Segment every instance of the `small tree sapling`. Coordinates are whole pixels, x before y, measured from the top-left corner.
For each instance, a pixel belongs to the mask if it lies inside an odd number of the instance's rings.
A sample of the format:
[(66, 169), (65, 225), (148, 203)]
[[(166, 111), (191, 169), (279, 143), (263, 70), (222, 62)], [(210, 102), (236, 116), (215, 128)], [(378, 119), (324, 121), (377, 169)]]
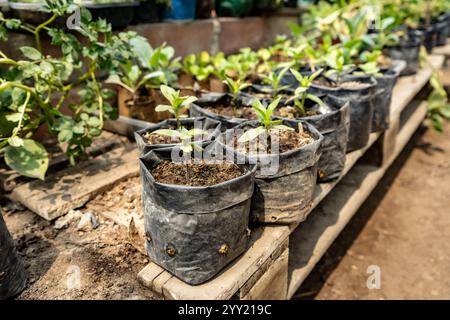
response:
[(322, 106), (324, 103), (320, 98), (308, 92), (314, 80), (322, 73), (322, 68), (309, 76), (306, 75), (304, 76), (294, 69), (290, 69), (290, 71), (295, 77), (299, 83), (298, 87), (296, 88), (293, 96), (287, 100), (287, 103), (293, 101), (295, 106), (299, 109), (301, 115), (305, 116), (307, 113), (305, 106), (306, 100), (311, 100)]
[(255, 139), (259, 136), (263, 134), (267, 136), (271, 130), (283, 130), (294, 131), (294, 129), (288, 126), (284, 125), (282, 120), (273, 120), (272, 116), (279, 104), (281, 97), (278, 97), (271, 102), (267, 108), (261, 103), (259, 99), (254, 99), (252, 103), (252, 107), (256, 114), (260, 125), (258, 127), (250, 129), (240, 136), (238, 140), (239, 143), (245, 143), (251, 141)]

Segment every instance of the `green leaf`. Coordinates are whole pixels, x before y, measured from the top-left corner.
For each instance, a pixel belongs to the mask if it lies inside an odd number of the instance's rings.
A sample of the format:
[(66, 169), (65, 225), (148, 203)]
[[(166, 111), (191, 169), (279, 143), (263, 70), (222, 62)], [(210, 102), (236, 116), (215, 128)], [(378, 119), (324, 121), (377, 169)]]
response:
[(315, 102), (321, 106), (325, 105), (323, 101), (318, 97), (314, 95), (310, 94), (309, 93), (306, 97), (306, 98)]
[(82, 122), (80, 122), (76, 124), (73, 128), (73, 133), (78, 134), (83, 134), (85, 130), (85, 129)]
[(238, 142), (240, 143), (244, 143), (253, 140), (259, 136), (260, 135), (266, 132), (266, 129), (263, 127), (256, 127), (258, 128), (254, 128), (247, 131), (239, 137)]
[(13, 147), (20, 147), (24, 145), (24, 140), (21, 138), (17, 136), (13, 136), (8, 139), (8, 141), (9, 145)]
[(50, 63), (46, 61), (42, 61), (40, 64), (40, 67), (44, 73), (49, 74), (51, 74), (54, 70), (53, 65)]
[(180, 132), (176, 130), (166, 129), (160, 129), (155, 131), (154, 131), (150, 134), (157, 134), (165, 136), (174, 137), (178, 137), (180, 136)]
[(67, 142), (72, 139), (73, 135), (73, 131), (69, 130), (63, 130), (58, 133), (58, 140), (60, 143), (64, 143)]
[(191, 96), (187, 97), (182, 97), (187, 99), (182, 103), (182, 106), (188, 106), (192, 103), (198, 100), (197, 97)]
[(281, 97), (279, 97), (277, 98), (270, 103), (267, 109), (268, 113), (267, 116), (269, 116), (270, 118), (270, 116), (278, 106), (281, 99)]
[(303, 78), (303, 76), (296, 70), (292, 68), (291, 67), (290, 71), (294, 76), (298, 82), (302, 82)]
[(168, 86), (164, 85), (162, 85), (161, 84), (160, 89), (164, 97), (165, 97), (172, 105), (177, 96), (177, 92), (172, 88)]
[(142, 37), (135, 37), (130, 40), (130, 44), (133, 48), (136, 55), (143, 67), (148, 67), (154, 51), (146, 39)]
[(132, 93), (134, 93), (135, 90), (123, 82), (118, 75), (114, 74), (111, 74), (105, 81), (105, 83), (109, 84), (113, 84), (121, 86)]
[(158, 105), (155, 109), (156, 112), (165, 112), (167, 111), (172, 113), (173, 115), (174, 113), (174, 111), (172, 106), (168, 105)]
[(21, 47), (20, 50), (24, 56), (33, 61), (38, 60), (42, 58), (42, 54), (36, 49), (32, 47), (23, 46), (25, 47)]
[(100, 122), (99, 118), (95, 117), (90, 117), (87, 122), (90, 125), (88, 126), (94, 127), (98, 127), (100, 126)]
[(274, 129), (283, 130), (291, 131), (295, 131), (295, 129), (286, 125), (281, 124), (280, 125), (276, 125), (272, 128)]
[(8, 166), (22, 175), (33, 178), (38, 178), (43, 180), (49, 164), (48, 154), (44, 147), (39, 143), (30, 139), (25, 139), (22, 147), (15, 147), (9, 146), (5, 148), (5, 161)]
[(15, 123), (19, 121), (21, 116), (21, 113), (13, 113), (5, 115), (6, 120), (11, 122), (15, 122)]

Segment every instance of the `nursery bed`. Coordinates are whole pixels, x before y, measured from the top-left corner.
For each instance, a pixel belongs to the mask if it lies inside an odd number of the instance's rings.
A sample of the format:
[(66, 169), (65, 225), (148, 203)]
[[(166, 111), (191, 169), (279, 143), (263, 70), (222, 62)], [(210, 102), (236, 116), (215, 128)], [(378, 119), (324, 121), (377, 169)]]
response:
[[(423, 120), (426, 114), (426, 103), (411, 102), (428, 81), (431, 75), (431, 68), (425, 68), (416, 75), (401, 78), (395, 87), (391, 106), (391, 128), (382, 134), (378, 133), (371, 134), (368, 145), (364, 148), (348, 154), (342, 180), (317, 186), (313, 203), (308, 210), (313, 215), (297, 229), (299, 222), (286, 226), (269, 226), (261, 227), (253, 232), (251, 248), (214, 279), (202, 285), (189, 286), (152, 262), (138, 274), (139, 281), (167, 299), (227, 299), (231, 298), (246, 299), (284, 299), (292, 296), (321, 257), (373, 189)], [(382, 165), (378, 167), (359, 163), (351, 170), (358, 161), (377, 140), (381, 140), (377, 146), (381, 147)], [(429, 58), (434, 68), (441, 68), (444, 62), (444, 56), (433, 55)], [(332, 214), (324, 214), (327, 204), (333, 208), (342, 208), (337, 211), (333, 209)], [(284, 245), (289, 244), (288, 257), (290, 263), (286, 263)], [(401, 118), (404, 125), (400, 128)], [(405, 119), (405, 115), (410, 115), (409, 119)]]
[[(364, 148), (348, 154), (342, 183), (335, 182), (317, 185), (313, 204), (306, 210), (313, 215), (297, 229), (299, 222), (284, 226), (268, 226), (258, 228), (252, 232), (251, 248), (213, 279), (201, 285), (195, 286), (188, 285), (153, 263), (149, 263), (138, 275), (138, 280), (147, 287), (164, 298), (173, 299), (284, 299), (292, 295), (323, 254), (383, 175), (386, 170), (401, 150), (425, 116), (426, 106), (422, 105), (412, 113), (409, 119), (402, 112), (410, 103), (421, 89), (426, 85), (431, 75), (431, 70), (427, 67), (414, 76), (400, 78), (394, 90), (391, 112), (391, 128), (384, 133), (375, 133), (370, 136), (368, 145)], [(138, 175), (137, 149), (134, 145), (117, 143), (106, 150), (100, 146), (97, 156), (74, 167), (65, 168), (50, 174), (45, 182), (37, 181), (30, 182), (18, 181), (18, 185), (11, 196), (46, 219), (51, 220), (65, 214), (70, 210), (83, 206), (97, 195), (109, 189), (119, 181)], [(357, 163), (372, 145), (382, 149), (382, 166), (378, 167)], [(341, 200), (337, 204), (341, 210), (328, 216), (324, 214), (323, 208), (334, 199), (336, 194)], [(437, 68), (442, 67), (444, 56), (431, 56), (432, 65)], [(137, 239), (142, 241), (142, 220), (133, 221), (138, 232)], [(298, 236), (309, 238), (300, 247)], [(110, 219), (115, 211), (101, 214)], [(318, 228), (310, 227), (307, 234), (304, 226), (313, 224)], [(115, 140), (118, 136), (107, 133), (111, 135), (106, 141)], [(129, 224), (129, 219), (122, 223), (117, 220), (117, 224)], [(400, 122), (406, 123), (400, 128)]]

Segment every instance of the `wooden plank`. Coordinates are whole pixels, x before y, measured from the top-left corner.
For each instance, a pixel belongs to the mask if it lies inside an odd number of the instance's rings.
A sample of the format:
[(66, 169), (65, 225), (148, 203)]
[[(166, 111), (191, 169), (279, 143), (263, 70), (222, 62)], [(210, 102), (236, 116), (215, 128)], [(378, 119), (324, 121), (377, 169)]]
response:
[(149, 264), (139, 272), (138, 276), (138, 280), (142, 283), (141, 284), (147, 287), (151, 287), (153, 283), (153, 279), (157, 278), (160, 274), (164, 272), (165, 270), (159, 266), (155, 264)]
[[(244, 254), (212, 280), (200, 285), (192, 286), (184, 282), (173, 276), (167, 282), (161, 284), (158, 278), (152, 279), (144, 278), (142, 274), (137, 275), (142, 283), (152, 283), (150, 289), (155, 290), (162, 285), (163, 288), (163, 294), (165, 298), (178, 300), (183, 299), (196, 299), (215, 300), (228, 299), (232, 297), (245, 283), (271, 256), (287, 238), (289, 233), (287, 226), (268, 226), (264, 228), (257, 228), (252, 234), (251, 246)], [(165, 273), (169, 274), (166, 270)]]
[[(121, 137), (110, 132), (104, 131), (98, 138), (94, 139), (92, 145), (87, 150), (87, 155), (94, 157), (120, 146), (124, 146), (127, 142)], [(10, 193), (17, 185), (33, 180), (31, 178), (25, 177), (10, 169), (4, 163), (0, 170), (0, 189)], [(65, 153), (60, 148), (53, 145), (49, 150), (50, 155), (49, 168), (46, 174), (50, 174), (66, 167), (69, 165), (69, 161)]]
[(138, 157), (138, 152), (135, 146), (119, 148), (82, 163), (76, 166), (65, 169), (47, 177), (45, 181), (36, 180), (20, 186), (14, 189), (11, 195), (12, 198), (44, 218), (48, 220), (52, 220), (68, 212), (69, 210), (77, 208), (83, 205), (97, 194), (102, 192), (118, 181), (131, 177), (139, 174)]
[[(284, 251), (288, 249), (288, 238), (271, 254), (270, 259), (263, 263), (260, 267), (250, 278), (243, 286), (241, 286), (236, 296), (239, 299), (241, 299), (248, 294), (258, 281), (267, 273), (270, 268), (274, 263), (281, 255)], [(286, 274), (287, 276), (287, 269)]]
[(244, 300), (285, 300), (287, 296), (288, 272), (288, 261), (289, 251), (287, 248), (270, 266), (269, 268), (260, 279), (256, 282), (245, 296), (240, 299)]
[[(289, 273), (290, 282), (288, 292), (288, 297), (292, 297), (314, 267), (325, 253), (332, 243), (376, 186), (392, 163), (400, 153), (426, 116), (427, 106), (425, 102), (419, 105), (406, 124), (400, 131), (397, 137), (395, 151), (383, 167), (378, 167), (358, 164), (349, 173), (313, 213), (308, 220), (297, 228), (290, 236)], [(412, 105), (418, 105), (415, 101)]]
[(448, 45), (436, 47), (433, 50), (433, 54), (438, 55), (442, 55), (448, 58), (450, 58), (450, 41), (448, 41), (447, 44)]
[[(399, 78), (396, 85), (393, 90), (393, 94), (391, 104), (391, 122), (395, 122), (398, 117), (403, 109), (415, 98), (417, 94), (428, 82), (431, 76), (432, 70), (428, 67), (422, 69), (415, 75), (404, 77)], [(443, 66), (444, 61), (444, 57), (440, 55), (429, 55), (430, 62), (434, 68), (439, 69)]]

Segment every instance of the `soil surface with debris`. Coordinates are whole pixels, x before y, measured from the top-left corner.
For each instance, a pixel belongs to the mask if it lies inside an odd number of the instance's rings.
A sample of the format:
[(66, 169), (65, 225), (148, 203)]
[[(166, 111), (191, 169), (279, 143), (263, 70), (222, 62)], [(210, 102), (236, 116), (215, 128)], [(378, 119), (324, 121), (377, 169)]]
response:
[[(429, 126), (419, 129), (397, 160), (393, 164), (377, 187), (331, 247), (293, 298), (296, 299), (450, 299), (450, 278), (448, 274), (450, 268), (450, 124), (446, 123), (443, 134), (436, 133)], [(368, 289), (367, 281), (372, 272), (368, 273), (369, 266), (378, 266), (380, 273), (380, 289)]]
[(2, 212), (11, 234), (24, 261), (29, 282), (24, 292), (16, 299), (156, 299), (151, 291), (138, 283), (137, 274), (149, 261), (145, 253), (135, 249), (139, 246), (133, 245), (126, 227), (99, 214), (95, 209), (102, 206), (109, 212), (117, 212), (132, 213), (139, 210), (140, 193), (139, 178), (137, 177), (116, 185), (113, 189), (91, 201), (85, 208), (73, 211), (53, 222), (49, 222), (27, 210), (21, 210), (10, 203), (3, 203)]
[(154, 168), (152, 170), (152, 174), (157, 182), (166, 184), (190, 186), (210, 186), (222, 183), (239, 177), (244, 174), (236, 164), (227, 162), (205, 163), (175, 163), (168, 161), (163, 161)]

